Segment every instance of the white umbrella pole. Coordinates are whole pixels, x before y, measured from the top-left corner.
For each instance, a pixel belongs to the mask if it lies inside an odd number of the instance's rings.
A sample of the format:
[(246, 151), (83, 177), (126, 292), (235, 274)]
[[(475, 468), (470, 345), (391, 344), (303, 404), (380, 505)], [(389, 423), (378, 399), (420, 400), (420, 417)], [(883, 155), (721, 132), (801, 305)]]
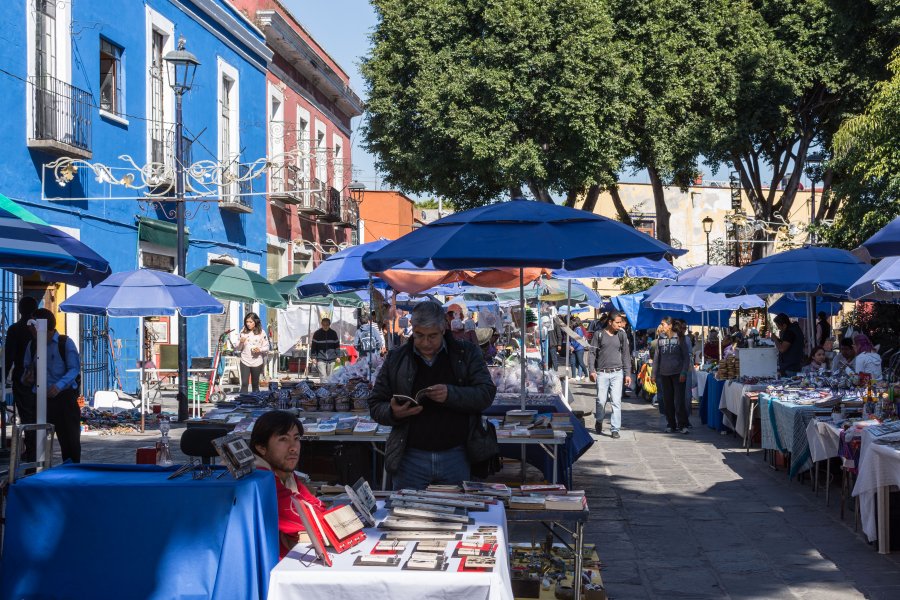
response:
[(144, 386), (145, 378), (145, 359), (144, 348), (145, 342), (144, 321), (144, 317), (139, 317), (139, 361), (140, 393), (141, 427), (140, 431), (143, 433), (145, 430), (145, 402), (146, 398)]
[(701, 367), (705, 365), (705, 351), (706, 335), (705, 316), (705, 312), (701, 312), (701, 332), (702, 336), (701, 343)]
[[(34, 359), (35, 363), (36, 415), (36, 424), (47, 424), (47, 366), (48, 361), (47, 350), (47, 319), (36, 319), (36, 337), (33, 341), (35, 349)], [(38, 433), (36, 447), (36, 459), (40, 465), (46, 460), (46, 435)]]
[[(570, 357), (570, 343), (571, 339), (570, 334), (566, 331), (566, 335), (565, 374), (565, 393), (566, 401), (568, 401), (569, 395), (569, 382), (571, 374)], [(569, 299), (571, 296), (571, 279), (567, 279), (567, 312), (566, 316), (567, 320), (567, 329), (571, 331), (571, 310), (568, 306)]]
[(721, 311), (717, 311), (717, 316), (719, 331), (718, 339), (719, 355), (719, 360), (722, 361), (722, 342), (723, 334), (721, 326)]
[(521, 409), (525, 410), (526, 386), (526, 322), (525, 304), (524, 281), (524, 268), (520, 268), (519, 272), (520, 278), (520, 300), (521, 322), (521, 339), (520, 362), (521, 381), (520, 390), (520, 401)]
[(309, 305), (308, 316), (307, 320), (308, 322), (307, 338), (306, 351), (306, 356), (304, 372), (304, 377), (307, 378), (309, 377), (309, 366), (311, 354), (311, 325), (313, 305)]

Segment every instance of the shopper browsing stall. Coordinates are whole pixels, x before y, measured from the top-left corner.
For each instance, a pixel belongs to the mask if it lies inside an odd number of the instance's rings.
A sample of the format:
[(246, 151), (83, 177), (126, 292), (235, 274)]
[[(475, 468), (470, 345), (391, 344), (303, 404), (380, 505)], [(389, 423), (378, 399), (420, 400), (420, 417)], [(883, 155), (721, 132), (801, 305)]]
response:
[(360, 315), (360, 324), (354, 339), (354, 346), (358, 352), (361, 358), (373, 354), (383, 353), (385, 346), (385, 340), (378, 326), (369, 320), (371, 319), (364, 313)]
[(55, 315), (47, 309), (41, 308), (34, 311), (28, 325), (32, 338), (28, 343), (25, 354), (22, 382), (33, 387), (36, 379), (34, 341), (37, 335), (35, 320), (47, 320), (47, 371), (46, 375), (47, 393), (47, 422), (54, 425), (63, 461), (70, 460), (75, 463), (80, 463), (81, 453), (80, 433), (81, 427), (78, 401), (80, 378), (80, 359), (77, 347), (72, 339), (57, 332)]
[(805, 338), (802, 330), (798, 324), (794, 322), (784, 313), (779, 313), (773, 320), (779, 331), (779, 336), (773, 337), (778, 353), (778, 369), (781, 375), (790, 377), (796, 375), (803, 367), (804, 348)]
[(663, 317), (658, 330), (659, 334), (654, 361), (654, 378), (661, 396), (667, 423), (666, 433), (680, 432), (684, 434), (688, 433), (688, 417), (684, 402), (687, 376), (691, 366), (690, 349), (681, 332), (673, 329), (673, 320), (669, 317)]
[[(385, 450), (385, 468), (393, 477), (394, 488), (424, 489), (428, 484), (458, 484), (470, 477), (470, 466), (466, 453), (466, 445), (470, 432), (478, 423), (482, 412), (492, 404), (496, 390), (479, 348), (464, 341), (458, 341), (446, 332), (446, 318), (442, 307), (438, 303), (424, 302), (414, 308), (411, 319), (413, 328), (411, 342), (389, 351), (368, 401), (371, 415), (379, 424), (393, 426)], [(418, 405), (397, 396), (421, 397)]]
[(239, 341), (234, 350), (239, 353), (240, 361), (241, 393), (247, 392), (249, 387), (254, 392), (258, 392), (260, 388), (260, 379), (266, 354), (270, 348), (268, 337), (261, 326), (261, 320), (256, 313), (251, 312), (246, 315), (244, 325), (240, 333)]
[(608, 317), (604, 328), (595, 332), (590, 343), (591, 358), (590, 363), (590, 379), (597, 382), (596, 394), (595, 431), (601, 434), (607, 403), (612, 403), (612, 413), (610, 419), (611, 438), (620, 438), (619, 429), (621, 425), (621, 402), (623, 386), (631, 386), (631, 357), (628, 340), (624, 331), (625, 319), (623, 313), (615, 312)]
[(274, 475), (277, 494), (279, 525), (279, 550), (281, 559), (299, 542), (299, 535), (304, 529), (299, 515), (293, 505), (293, 500), (306, 501), (321, 511), (325, 506), (309, 491), (294, 473), (299, 459), (301, 444), (300, 440), (304, 432), (302, 424), (292, 414), (282, 411), (272, 411), (264, 414), (256, 420), (251, 434), (250, 445), (256, 457), (256, 467), (260, 469), (271, 471)]
[[(21, 318), (9, 327), (6, 336), (5, 359), (5, 367), (7, 375), (11, 378), (14, 403), (18, 412), (19, 422), (23, 424), (34, 424), (36, 420), (36, 399), (31, 386), (22, 382), (22, 377), (25, 371), (25, 363), (26, 349), (32, 339), (32, 333), (27, 323), (38, 306), (37, 301), (32, 296), (24, 296), (19, 300), (18, 309)], [(35, 453), (36, 435), (33, 431), (25, 435), (25, 462), (35, 462)]]
[(321, 326), (312, 336), (312, 342), (310, 348), (310, 352), (322, 380), (330, 376), (333, 370), (334, 364), (340, 353), (340, 342), (336, 331), (331, 328), (331, 320), (325, 316), (320, 322)]

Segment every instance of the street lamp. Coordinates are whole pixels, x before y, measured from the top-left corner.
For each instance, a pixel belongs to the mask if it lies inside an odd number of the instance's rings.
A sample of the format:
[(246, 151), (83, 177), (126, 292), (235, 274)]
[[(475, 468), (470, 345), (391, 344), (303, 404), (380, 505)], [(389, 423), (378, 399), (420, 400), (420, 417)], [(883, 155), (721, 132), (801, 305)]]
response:
[(706, 263), (710, 265), (710, 250), (709, 237), (712, 229), (713, 221), (712, 217), (706, 216), (702, 221), (703, 230), (706, 236)]
[[(366, 187), (362, 182), (354, 181), (348, 185), (348, 190), (351, 198), (357, 205), (357, 221), (353, 224), (356, 232), (357, 233), (355, 243), (359, 243), (360, 239), (359, 222), (359, 208), (364, 198)], [(354, 243), (352, 239), (350, 243)]]
[[(193, 54), (185, 50), (185, 39), (180, 37), (177, 50), (168, 53), (164, 58), (167, 69), (168, 81), (176, 96), (175, 133), (175, 174), (177, 245), (177, 268), (179, 276), (186, 277), (185, 203), (184, 194), (185, 187), (183, 158), (183, 126), (182, 103), (183, 94), (191, 89), (196, 70), (200, 63)], [(178, 420), (183, 421), (188, 419), (187, 374), (187, 327), (185, 317), (179, 313), (178, 317)]]
[(810, 226), (809, 240), (811, 244), (815, 244), (815, 232), (814, 228), (816, 212), (815, 203), (815, 186), (817, 181), (821, 180), (821, 165), (824, 160), (822, 153), (818, 152), (810, 153), (806, 158), (806, 172), (811, 182), (810, 211), (809, 227)]

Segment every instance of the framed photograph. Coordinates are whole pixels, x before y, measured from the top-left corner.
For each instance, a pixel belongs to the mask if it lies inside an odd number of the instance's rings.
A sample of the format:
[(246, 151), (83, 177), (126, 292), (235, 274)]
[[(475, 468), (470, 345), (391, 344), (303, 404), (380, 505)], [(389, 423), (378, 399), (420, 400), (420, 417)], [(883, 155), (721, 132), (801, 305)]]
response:
[(169, 343), (169, 332), (170, 318), (167, 316), (161, 316), (155, 317), (151, 321), (149, 318), (145, 319), (145, 326), (150, 334), (153, 343), (158, 344), (165, 344)]

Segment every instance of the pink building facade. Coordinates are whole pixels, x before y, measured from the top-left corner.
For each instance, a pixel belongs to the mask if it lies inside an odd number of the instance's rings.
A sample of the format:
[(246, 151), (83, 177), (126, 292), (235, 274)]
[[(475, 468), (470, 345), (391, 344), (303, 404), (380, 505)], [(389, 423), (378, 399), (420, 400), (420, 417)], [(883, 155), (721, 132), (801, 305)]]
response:
[(266, 114), (260, 116), (258, 125), (267, 129), (267, 156), (274, 161), (267, 175), (267, 275), (271, 281), (289, 274), (309, 272), (327, 255), (346, 245), (358, 243), (359, 205), (350, 195), (351, 171), (351, 119), (363, 113), (363, 103), (350, 87), (350, 78), (294, 16), (278, 0), (231, 0), (233, 5), (251, 19), (265, 36), (266, 44), (275, 54), (268, 68), (266, 91)]

